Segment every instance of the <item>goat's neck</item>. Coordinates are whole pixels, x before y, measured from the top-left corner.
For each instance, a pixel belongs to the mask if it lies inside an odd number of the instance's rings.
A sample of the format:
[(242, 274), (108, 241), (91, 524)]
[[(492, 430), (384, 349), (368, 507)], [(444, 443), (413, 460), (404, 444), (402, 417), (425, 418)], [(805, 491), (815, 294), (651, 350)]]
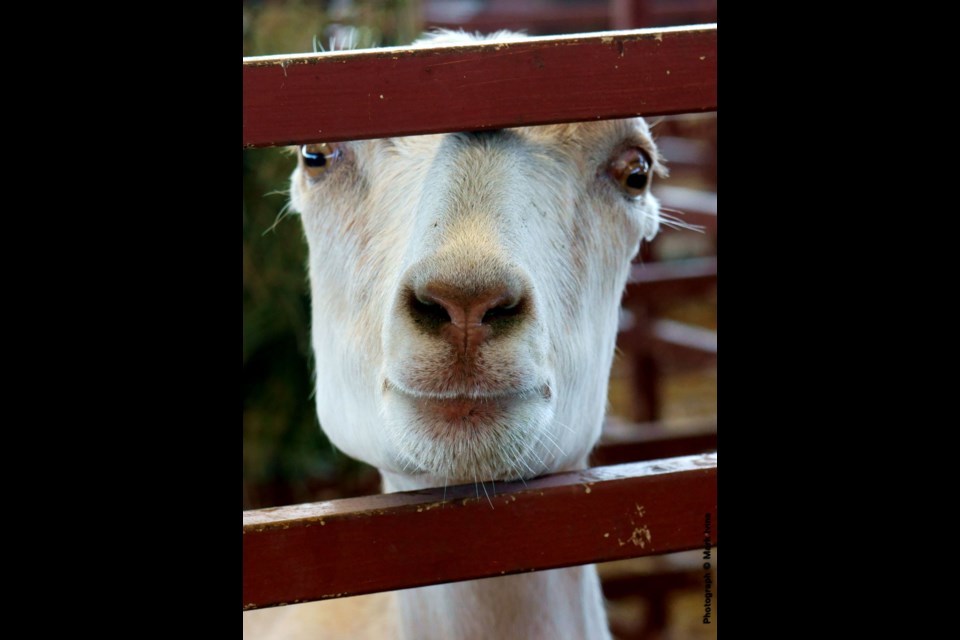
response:
[(440, 585), (402, 591), (397, 594), (401, 615), (402, 637), (407, 640), (432, 639), (545, 638), (610, 639), (596, 570), (593, 565), (584, 566)]
[[(514, 638), (572, 638), (592, 640), (610, 638), (598, 575), (593, 565), (573, 567), (403, 590), (397, 593), (401, 616), (402, 637), (408, 640)], [(394, 491), (421, 488), (385, 474), (384, 491)]]

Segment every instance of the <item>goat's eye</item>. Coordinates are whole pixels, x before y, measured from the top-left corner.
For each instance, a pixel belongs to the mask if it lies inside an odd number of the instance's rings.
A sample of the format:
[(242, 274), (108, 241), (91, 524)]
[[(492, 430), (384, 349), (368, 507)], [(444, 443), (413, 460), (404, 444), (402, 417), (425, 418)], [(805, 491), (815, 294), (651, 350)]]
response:
[(340, 155), (340, 147), (326, 143), (318, 143), (316, 144), (308, 144), (300, 146), (300, 156), (302, 160), (305, 172), (312, 178), (316, 178), (328, 169), (331, 162), (336, 160)]
[(652, 161), (645, 150), (638, 148), (632, 148), (624, 151), (615, 156), (608, 165), (607, 172), (626, 195), (636, 198), (642, 195), (648, 184), (652, 165)]

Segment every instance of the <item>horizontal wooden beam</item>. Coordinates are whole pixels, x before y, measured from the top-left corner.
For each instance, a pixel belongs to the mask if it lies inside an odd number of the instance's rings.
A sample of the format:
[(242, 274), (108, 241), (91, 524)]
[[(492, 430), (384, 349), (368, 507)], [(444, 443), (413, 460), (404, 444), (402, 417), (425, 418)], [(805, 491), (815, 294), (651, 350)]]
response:
[(655, 356), (662, 360), (670, 362), (680, 362), (687, 368), (694, 368), (715, 363), (717, 358), (717, 332), (712, 330), (668, 319), (660, 319), (651, 323), (652, 350)]
[(717, 539), (716, 453), (597, 468), (511, 483), (486, 484), (483, 490), (471, 485), (390, 494), (243, 512), (243, 610), (375, 592), (694, 549), (703, 546), (705, 515), (709, 514), (713, 544)]
[(628, 280), (624, 301), (624, 305), (628, 308), (635, 304), (655, 303), (681, 296), (699, 295), (717, 285), (717, 257), (707, 257), (661, 262), (640, 263), (632, 265)]
[(703, 573), (697, 566), (697, 570), (670, 570), (648, 574), (636, 574), (617, 576), (605, 579), (602, 582), (604, 597), (609, 600), (616, 600), (626, 598), (647, 597), (654, 595), (664, 595), (667, 591), (687, 589), (703, 585)]
[(641, 461), (695, 454), (717, 450), (717, 421), (716, 416), (670, 424), (656, 422), (644, 423), (626, 423), (612, 420), (605, 424), (600, 443), (591, 455), (591, 464), (600, 465), (610, 465), (636, 461)]
[(717, 28), (715, 24), (654, 30), (615, 31), (571, 36), (533, 38), (516, 42), (422, 48), (391, 48), (283, 56), (243, 58), (243, 146), (257, 147), (511, 127), (636, 116), (717, 110)]

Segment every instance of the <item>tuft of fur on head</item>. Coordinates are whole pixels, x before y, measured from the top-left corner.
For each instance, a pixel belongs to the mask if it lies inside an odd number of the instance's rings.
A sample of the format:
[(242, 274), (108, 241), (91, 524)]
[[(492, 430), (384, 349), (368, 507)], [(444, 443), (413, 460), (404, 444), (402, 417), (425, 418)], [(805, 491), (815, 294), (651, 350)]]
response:
[(420, 47), (446, 45), (463, 45), (494, 42), (515, 42), (525, 40), (528, 36), (522, 32), (503, 30), (497, 31), (489, 34), (469, 33), (463, 30), (435, 29), (424, 34), (410, 46), (415, 47)]

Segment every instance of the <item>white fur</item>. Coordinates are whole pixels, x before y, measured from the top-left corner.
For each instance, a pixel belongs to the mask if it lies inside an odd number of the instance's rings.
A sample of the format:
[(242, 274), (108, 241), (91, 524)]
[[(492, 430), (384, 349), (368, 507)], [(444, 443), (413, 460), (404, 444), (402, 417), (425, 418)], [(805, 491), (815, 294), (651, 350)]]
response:
[[(313, 302), (313, 345), (316, 357), (316, 404), (321, 426), (338, 448), (381, 469), (387, 491), (483, 481), (510, 480), (583, 467), (600, 432), (617, 329), (618, 308), (630, 264), (643, 238), (653, 238), (659, 225), (659, 205), (650, 193), (636, 200), (626, 197), (604, 170), (612, 154), (634, 145), (658, 157), (646, 125), (641, 119), (511, 129), (487, 134), (450, 134), (342, 144), (343, 157), (315, 180), (298, 167), (292, 178), (292, 206), (301, 213), (310, 250), (309, 271)], [(566, 637), (609, 638), (594, 567), (574, 568), (399, 592), (402, 626), (407, 638)], [(409, 310), (411, 289), (440, 280), (461, 290), (482, 290), (506, 281), (525, 296), (525, 314), (512, 330), (483, 344), (470, 365), (456, 368), (452, 345), (418, 326)], [(499, 400), (500, 415), (477, 425), (448, 424), (419, 410), (419, 402), (448, 398)]]

